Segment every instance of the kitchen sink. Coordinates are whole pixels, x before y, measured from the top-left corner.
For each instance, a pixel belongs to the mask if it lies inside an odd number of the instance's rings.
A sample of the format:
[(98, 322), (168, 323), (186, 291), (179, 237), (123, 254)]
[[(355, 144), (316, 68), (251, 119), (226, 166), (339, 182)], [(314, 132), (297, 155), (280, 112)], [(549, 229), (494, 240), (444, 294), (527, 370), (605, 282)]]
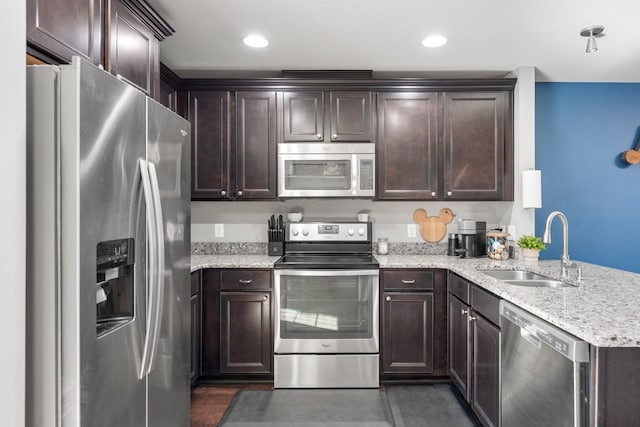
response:
[(511, 285), (527, 287), (535, 287), (558, 288), (572, 286), (561, 281), (555, 280), (536, 273), (524, 270), (487, 270), (481, 272)]
[(518, 286), (531, 287), (537, 287), (558, 288), (572, 286), (568, 284), (560, 281), (550, 279), (535, 279), (531, 280), (506, 280), (503, 282)]
[(539, 274), (524, 270), (490, 270), (484, 271), (483, 269), (482, 273), (490, 276), (500, 280), (509, 281), (532, 280), (547, 279), (547, 277)]

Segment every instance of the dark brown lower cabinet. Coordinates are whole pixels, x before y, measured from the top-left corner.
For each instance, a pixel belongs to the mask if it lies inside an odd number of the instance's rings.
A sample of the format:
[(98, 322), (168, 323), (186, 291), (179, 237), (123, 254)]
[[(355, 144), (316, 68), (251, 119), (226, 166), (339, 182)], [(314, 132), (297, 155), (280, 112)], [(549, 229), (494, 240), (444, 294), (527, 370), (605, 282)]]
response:
[(256, 373), (270, 374), (271, 370), (272, 349), (271, 338), (271, 312), (270, 308), (271, 300), (269, 292), (222, 292), (220, 297), (221, 305), (221, 316), (220, 325), (221, 329), (220, 360), (220, 370), (222, 374), (233, 373), (239, 374)]
[(385, 332), (384, 347), (382, 351), (383, 357), (383, 373), (407, 373), (412, 372), (429, 373), (433, 372), (433, 363), (434, 295), (430, 292), (414, 293), (384, 292), (384, 309), (383, 328)]
[(471, 383), (472, 387), (470, 404), (474, 412), (485, 426), (498, 426), (500, 418), (500, 389), (499, 385), (500, 355), (500, 329), (473, 310), (472, 312), (472, 341), (473, 357), (471, 367)]
[(212, 269), (206, 269), (202, 271), (201, 296), (201, 310), (200, 373), (200, 377), (217, 377), (220, 373), (220, 270)]
[(191, 384), (193, 385), (197, 381), (199, 373), (200, 349), (200, 297), (199, 293), (200, 285), (200, 271), (191, 273), (191, 352), (190, 375)]
[(381, 274), (383, 288), (381, 310), (381, 371), (383, 379), (422, 379), (446, 376), (446, 274), (444, 270), (383, 270)]
[(449, 319), (448, 331), (449, 357), (449, 372), (452, 381), (468, 401), (469, 398), (470, 356), (469, 351), (471, 347), (469, 341), (470, 333), (469, 310), (469, 306), (451, 294), (449, 294), (449, 309), (448, 313)]
[(207, 381), (223, 380), (272, 379), (273, 368), (272, 301), (271, 303), (272, 274), (271, 270), (250, 269), (206, 269), (202, 271), (201, 302), (200, 380)]
[(449, 374), (452, 381), (465, 398), (483, 425), (491, 427), (500, 426), (500, 330), (497, 324), (499, 317), (499, 298), (483, 290), (457, 275), (449, 273), (448, 320), (449, 366)]
[(590, 426), (595, 427), (636, 426), (640, 425), (640, 378), (640, 347), (599, 347), (591, 346), (590, 352), (591, 374), (590, 401)]

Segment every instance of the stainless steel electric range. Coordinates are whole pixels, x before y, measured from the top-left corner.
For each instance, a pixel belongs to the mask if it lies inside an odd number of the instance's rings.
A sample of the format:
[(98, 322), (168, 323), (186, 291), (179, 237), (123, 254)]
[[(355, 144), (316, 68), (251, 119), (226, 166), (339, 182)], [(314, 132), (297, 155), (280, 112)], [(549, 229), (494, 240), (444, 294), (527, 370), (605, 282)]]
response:
[(288, 223), (286, 229), (284, 256), (275, 263), (275, 303), (274, 388), (374, 388), (379, 386), (379, 264), (372, 254), (372, 223), (320, 221), (314, 222)]

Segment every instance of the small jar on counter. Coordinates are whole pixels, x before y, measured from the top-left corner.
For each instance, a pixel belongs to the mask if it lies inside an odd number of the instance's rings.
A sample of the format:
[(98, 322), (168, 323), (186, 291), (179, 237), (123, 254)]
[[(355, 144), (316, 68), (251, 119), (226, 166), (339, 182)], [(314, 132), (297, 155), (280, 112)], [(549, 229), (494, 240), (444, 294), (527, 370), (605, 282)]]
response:
[(509, 233), (500, 231), (490, 231), (486, 233), (487, 239), (487, 253), (489, 258), (497, 260), (507, 260), (509, 257), (509, 243), (508, 239)]
[(388, 254), (388, 238), (378, 238), (378, 242), (377, 253), (381, 255), (385, 255)]

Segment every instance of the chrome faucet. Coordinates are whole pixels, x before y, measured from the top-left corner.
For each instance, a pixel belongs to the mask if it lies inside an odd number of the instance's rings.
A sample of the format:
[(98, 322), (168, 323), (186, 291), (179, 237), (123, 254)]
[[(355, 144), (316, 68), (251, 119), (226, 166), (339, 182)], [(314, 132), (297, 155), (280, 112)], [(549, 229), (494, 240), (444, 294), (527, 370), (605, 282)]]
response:
[(543, 243), (547, 244), (551, 244), (551, 223), (556, 216), (560, 218), (563, 230), (563, 238), (562, 255), (560, 260), (561, 264), (561, 276), (564, 278), (568, 278), (569, 274), (569, 269), (574, 268), (578, 268), (576, 264), (571, 262), (568, 253), (568, 224), (566, 216), (561, 211), (554, 211), (549, 214), (546, 221), (545, 230), (543, 236)]

